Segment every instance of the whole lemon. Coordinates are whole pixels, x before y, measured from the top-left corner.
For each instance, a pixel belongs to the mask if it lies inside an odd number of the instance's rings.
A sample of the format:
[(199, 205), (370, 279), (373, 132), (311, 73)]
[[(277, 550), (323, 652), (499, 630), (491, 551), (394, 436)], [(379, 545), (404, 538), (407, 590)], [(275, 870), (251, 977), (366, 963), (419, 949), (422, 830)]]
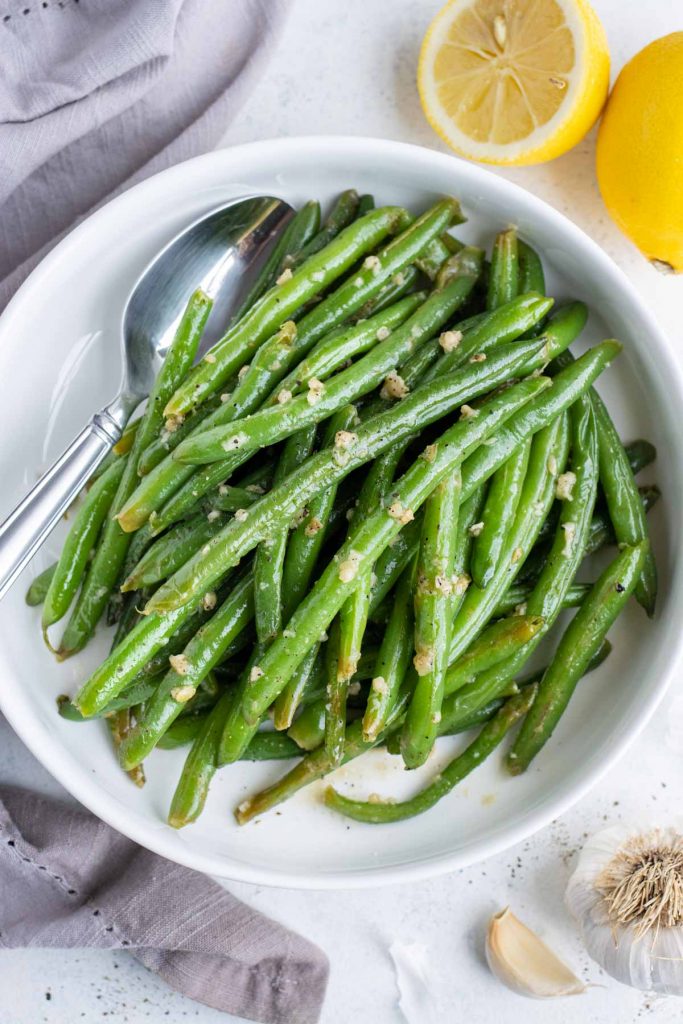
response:
[(669, 272), (683, 272), (683, 30), (654, 41), (641, 51), (622, 69), (609, 99), (599, 130), (597, 146), (597, 176), (604, 201), (616, 223), (658, 269)]

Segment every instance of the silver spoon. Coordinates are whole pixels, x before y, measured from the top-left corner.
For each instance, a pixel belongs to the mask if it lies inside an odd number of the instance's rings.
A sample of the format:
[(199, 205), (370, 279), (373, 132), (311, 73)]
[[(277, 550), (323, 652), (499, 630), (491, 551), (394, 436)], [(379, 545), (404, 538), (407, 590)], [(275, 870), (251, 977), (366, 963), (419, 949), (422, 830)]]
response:
[(124, 308), (121, 326), (123, 373), (119, 394), (93, 418), (0, 527), (0, 598), (6, 592), (121, 435), (125, 425), (134, 410), (147, 397), (190, 295), (200, 285), (215, 302), (202, 342), (202, 353), (223, 328), (252, 270), (293, 212), (290, 206), (278, 198), (259, 196), (231, 201), (205, 215), (173, 238), (142, 272)]

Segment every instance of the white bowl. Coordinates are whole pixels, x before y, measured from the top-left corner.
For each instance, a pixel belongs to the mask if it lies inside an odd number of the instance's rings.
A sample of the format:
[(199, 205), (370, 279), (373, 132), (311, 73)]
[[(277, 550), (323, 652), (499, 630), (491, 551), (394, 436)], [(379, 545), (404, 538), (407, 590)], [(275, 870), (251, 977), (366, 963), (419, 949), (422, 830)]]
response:
[[(141, 268), (176, 230), (228, 197), (255, 191), (279, 194), (295, 204), (313, 196), (325, 201), (349, 185), (374, 194), (379, 202), (404, 203), (418, 211), (444, 192), (459, 197), (470, 219), (461, 236), (488, 243), (500, 227), (513, 223), (543, 254), (552, 295), (585, 299), (591, 308), (588, 341), (616, 335), (626, 348), (600, 385), (624, 437), (652, 438), (660, 453), (654, 473), (665, 494), (651, 518), (660, 572), (659, 609), (652, 623), (633, 602), (613, 631), (614, 653), (579, 689), (553, 739), (525, 776), (511, 780), (495, 757), (430, 812), (416, 820), (380, 827), (351, 823), (321, 806), (319, 783), (255, 824), (240, 828), (232, 820), (233, 805), (283, 772), (282, 764), (243, 764), (221, 772), (214, 781), (206, 810), (197, 824), (178, 832), (165, 825), (165, 814), (185, 752), (157, 752), (147, 761), (147, 786), (140, 792), (118, 771), (104, 722), (75, 725), (56, 716), (55, 696), (72, 692), (106, 651), (106, 636), (77, 658), (58, 666), (40, 640), (39, 611), (23, 604), (27, 582), (55, 558), (64, 532), (57, 531), (0, 607), (0, 705), (13, 727), (36, 756), (73, 795), (106, 822), (153, 851), (204, 872), (244, 881), (305, 888), (357, 887), (419, 878), (471, 864), (515, 843), (553, 819), (578, 799), (624, 751), (655, 709), (680, 657), (683, 585), (677, 533), (683, 494), (680, 423), (683, 419), (681, 374), (653, 317), (609, 258), (571, 222), (530, 194), (479, 167), (423, 148), (385, 141), (340, 137), (281, 139), (218, 151), (182, 164), (140, 184), (92, 216), (51, 252), (16, 295), (0, 320), (0, 379), (3, 383), (3, 429), (0, 434), (4, 513), (96, 409), (112, 396), (119, 373), (118, 336), (122, 305)], [(427, 767), (415, 773), (402, 772), (396, 759), (377, 751), (339, 771), (337, 781), (355, 785), (355, 792), (410, 793), (458, 746), (457, 740), (443, 741)]]

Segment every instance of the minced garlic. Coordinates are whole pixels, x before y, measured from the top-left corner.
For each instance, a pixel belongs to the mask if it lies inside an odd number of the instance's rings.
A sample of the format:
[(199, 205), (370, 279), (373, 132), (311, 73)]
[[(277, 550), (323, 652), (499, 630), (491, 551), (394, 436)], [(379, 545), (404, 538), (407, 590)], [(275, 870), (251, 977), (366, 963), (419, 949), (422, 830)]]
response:
[(324, 391), (324, 383), (316, 378), (310, 378), (308, 382), (308, 389), (307, 400), (310, 405), (316, 404), (320, 399)]
[(414, 514), (412, 510), (408, 508), (404, 508), (401, 502), (397, 500), (390, 505), (387, 510), (390, 517), (405, 525), (414, 520)]
[(173, 688), (170, 692), (172, 699), (178, 703), (185, 703), (194, 697), (196, 693), (196, 687), (189, 685), (178, 687)]
[(401, 376), (395, 371), (391, 371), (386, 377), (379, 396), (383, 399), (403, 399), (409, 392), (409, 388)]
[(444, 352), (448, 353), (457, 349), (461, 343), (463, 335), (461, 331), (455, 330), (449, 330), (441, 334), (439, 338), (439, 343)]
[(572, 500), (573, 491), (577, 478), (575, 473), (571, 471), (567, 471), (558, 477), (557, 481), (555, 494), (559, 500), (568, 501)]
[(460, 420), (468, 420), (479, 416), (479, 411), (467, 404), (463, 404), (460, 409)]
[(339, 566), (338, 575), (340, 581), (347, 583), (352, 581), (357, 575), (359, 563), (361, 557), (361, 553), (351, 550), (349, 554), (348, 558), (341, 562)]
[(185, 654), (177, 654), (169, 656), (169, 662), (173, 670), (179, 675), (184, 676), (190, 668), (189, 660)]

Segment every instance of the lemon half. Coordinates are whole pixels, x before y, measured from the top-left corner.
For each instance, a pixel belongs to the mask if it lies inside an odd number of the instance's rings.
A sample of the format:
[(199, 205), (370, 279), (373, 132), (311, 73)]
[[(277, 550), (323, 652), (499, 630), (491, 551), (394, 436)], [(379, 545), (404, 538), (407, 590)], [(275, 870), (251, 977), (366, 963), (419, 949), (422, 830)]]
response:
[(550, 160), (574, 146), (594, 124), (606, 100), (609, 82), (609, 54), (604, 29), (586, 0), (451, 0), (434, 18), (423, 42), (418, 69), (418, 88), (425, 113), (434, 130), (458, 153), (475, 160), (499, 164), (520, 165)]

